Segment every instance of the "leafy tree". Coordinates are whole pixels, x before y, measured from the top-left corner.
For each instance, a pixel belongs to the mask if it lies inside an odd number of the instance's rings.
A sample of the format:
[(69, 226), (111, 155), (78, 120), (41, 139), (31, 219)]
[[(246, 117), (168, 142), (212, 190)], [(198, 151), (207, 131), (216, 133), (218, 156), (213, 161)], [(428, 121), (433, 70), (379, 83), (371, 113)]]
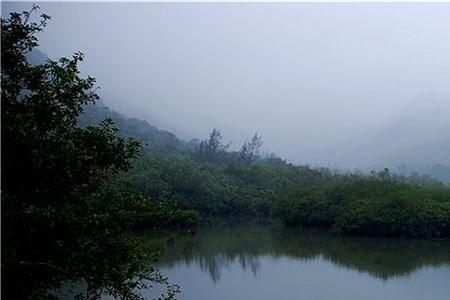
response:
[(244, 143), (239, 152), (240, 161), (244, 163), (251, 163), (258, 158), (260, 153), (259, 152), (262, 145), (263, 145), (262, 138), (258, 133), (255, 133), (251, 140)]
[(219, 129), (214, 128), (210, 134), (208, 140), (201, 141), (197, 148), (195, 156), (201, 161), (216, 162), (221, 162), (226, 154), (225, 152), (231, 144), (231, 142), (227, 144), (222, 143), (223, 137)]
[[(98, 188), (112, 174), (129, 169), (131, 159), (138, 155), (140, 146), (136, 141), (119, 137), (110, 119), (106, 120), (98, 127), (78, 128), (77, 121), (85, 105), (98, 99), (94, 86), (95, 81), (92, 77), (81, 78), (77, 66), (84, 58), (80, 52), (70, 58), (62, 58), (57, 61), (48, 60), (43, 64), (31, 65), (25, 57), (39, 44), (35, 33), (42, 31), (50, 17), (42, 15), (39, 22), (32, 22), (32, 13), (37, 10), (36, 5), (30, 12), (12, 13), (8, 19), (1, 19), (1, 63), (2, 171), (2, 296), (6, 299), (41, 299), (58, 298), (57, 289), (70, 281), (80, 282), (87, 287), (81, 296), (88, 298), (98, 298), (103, 292), (122, 299), (139, 299), (138, 289), (152, 282), (164, 283), (165, 279), (148, 265), (154, 257), (139, 247), (138, 241), (122, 230), (114, 216), (108, 212), (97, 212), (91, 202), (99, 192)], [(169, 286), (169, 296), (173, 296), (174, 290)]]

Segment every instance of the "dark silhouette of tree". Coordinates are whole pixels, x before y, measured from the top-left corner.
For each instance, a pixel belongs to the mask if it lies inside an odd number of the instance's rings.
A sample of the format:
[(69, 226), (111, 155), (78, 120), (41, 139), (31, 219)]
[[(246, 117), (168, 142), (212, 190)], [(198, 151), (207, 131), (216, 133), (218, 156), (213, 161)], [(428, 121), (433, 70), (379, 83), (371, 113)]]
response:
[(239, 157), (241, 162), (248, 164), (253, 162), (259, 158), (260, 158), (260, 149), (263, 144), (262, 139), (262, 137), (256, 133), (255, 133), (251, 140), (244, 143), (239, 152)]
[(92, 204), (99, 192), (99, 186), (112, 175), (129, 169), (131, 159), (139, 155), (140, 143), (130, 139), (119, 137), (111, 120), (105, 120), (97, 127), (77, 127), (78, 118), (86, 104), (93, 103), (98, 99), (94, 86), (95, 81), (92, 77), (81, 78), (77, 66), (83, 59), (83, 54), (77, 53), (71, 58), (62, 58), (57, 61), (49, 60), (42, 64), (31, 65), (25, 57), (39, 44), (35, 34), (45, 27), (49, 17), (43, 14), (38, 23), (31, 22), (32, 14), (38, 9), (35, 5), (30, 12), (12, 13), (8, 19), (1, 19), (1, 71), (2, 163), (1, 167), (2, 181), (2, 296), (6, 299), (44, 299), (59, 298), (53, 291), (67, 281), (80, 281), (86, 285), (85, 298), (98, 298), (103, 292), (122, 299), (139, 299), (136, 289), (142, 287), (153, 281), (165, 283), (164, 279), (148, 264), (152, 258), (139, 246), (138, 241), (122, 230), (113, 213), (96, 211)]
[(223, 137), (219, 129), (214, 128), (210, 134), (208, 139), (200, 142), (197, 148), (195, 155), (198, 159), (202, 161), (213, 162), (217, 163), (222, 161), (226, 153), (226, 150), (231, 146), (231, 142), (224, 144), (222, 141)]

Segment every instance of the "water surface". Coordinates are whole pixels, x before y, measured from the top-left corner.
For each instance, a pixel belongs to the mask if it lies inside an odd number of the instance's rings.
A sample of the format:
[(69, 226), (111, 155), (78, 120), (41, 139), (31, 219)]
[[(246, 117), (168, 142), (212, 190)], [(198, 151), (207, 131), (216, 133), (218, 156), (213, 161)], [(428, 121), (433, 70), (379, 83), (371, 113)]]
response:
[[(280, 225), (264, 225), (249, 223), (234, 225), (224, 225), (201, 229), (194, 235), (180, 232), (176, 233), (166, 233), (157, 237), (152, 236), (151, 241), (162, 246), (162, 256), (158, 267), (163, 274), (169, 277), (170, 281), (180, 285), (181, 291), (177, 298), (188, 300), (219, 299), (296, 299), (313, 300), (326, 299), (341, 300), (364, 299), (403, 300), (450, 299), (450, 243), (446, 241), (436, 241), (350, 237), (342, 237), (319, 230), (296, 228), (286, 228)], [(154, 296), (156, 290), (152, 290), (147, 296)]]

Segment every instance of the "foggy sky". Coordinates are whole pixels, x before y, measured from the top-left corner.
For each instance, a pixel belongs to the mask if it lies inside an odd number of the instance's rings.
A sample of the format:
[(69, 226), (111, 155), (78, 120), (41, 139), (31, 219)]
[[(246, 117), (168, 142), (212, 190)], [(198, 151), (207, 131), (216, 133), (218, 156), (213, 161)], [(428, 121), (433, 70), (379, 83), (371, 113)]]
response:
[[(48, 26), (39, 36), (42, 50), (52, 58), (67, 56), (81, 50), (87, 58), (81, 66), (83, 73), (96, 77), (102, 98), (108, 106), (127, 115), (142, 118), (159, 127), (173, 131), (182, 138), (205, 138), (212, 127), (220, 128), (226, 140), (231, 140), (236, 148), (256, 131), (263, 136), (265, 150), (277, 153), (293, 162), (342, 167), (363, 167), (401, 164), (450, 163), (450, 4), (362, 4), (292, 3), (288, 4), (260, 3), (168, 3), (164, 4), (152, 3), (40, 3), (41, 11), (53, 17)], [(31, 8), (31, 4), (2, 3), (2, 15), (11, 10)]]

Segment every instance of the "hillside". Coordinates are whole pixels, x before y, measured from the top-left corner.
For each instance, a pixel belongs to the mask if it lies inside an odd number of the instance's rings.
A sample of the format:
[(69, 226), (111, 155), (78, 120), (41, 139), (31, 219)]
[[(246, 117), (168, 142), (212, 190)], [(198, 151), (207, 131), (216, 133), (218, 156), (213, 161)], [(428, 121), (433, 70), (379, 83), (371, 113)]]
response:
[(79, 119), (79, 125), (82, 127), (93, 125), (97, 125), (106, 118), (111, 118), (120, 131), (119, 133), (121, 136), (132, 137), (144, 143), (144, 151), (159, 153), (181, 153), (186, 151), (194, 146), (193, 144), (178, 139), (173, 133), (159, 129), (148, 122), (134, 118), (129, 118), (121, 114), (111, 110), (101, 103), (94, 105), (89, 105), (84, 108), (84, 112)]

